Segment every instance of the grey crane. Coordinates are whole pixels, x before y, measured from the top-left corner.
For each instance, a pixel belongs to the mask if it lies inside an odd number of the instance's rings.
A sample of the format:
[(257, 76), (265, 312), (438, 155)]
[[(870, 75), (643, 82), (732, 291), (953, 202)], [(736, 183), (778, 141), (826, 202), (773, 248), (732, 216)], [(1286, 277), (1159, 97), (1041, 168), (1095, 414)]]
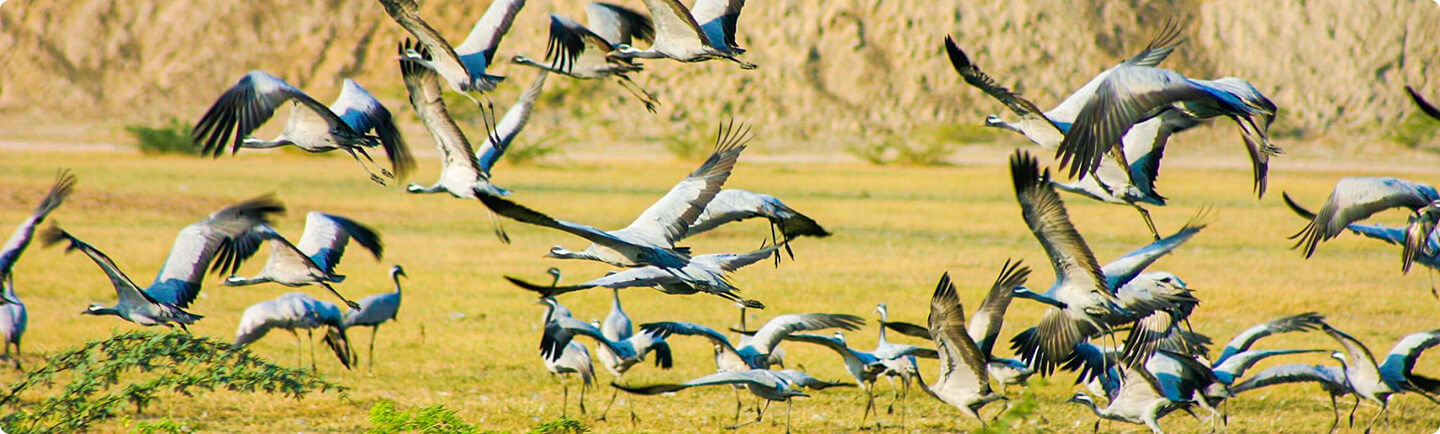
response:
[(0, 332), (4, 337), (4, 356), (11, 359), (10, 346), (15, 346), (14, 362), (19, 368), (20, 344), (28, 323), (28, 312), (26, 306), (15, 293), (14, 282), (14, 268), (19, 259), (32, 240), (36, 229), (72, 192), (77, 179), (67, 169), (57, 173), (56, 178), (50, 189), (32, 214), (19, 225), (0, 250), (0, 282), (4, 289), (0, 293)]
[[(581, 416), (585, 414), (584, 397), (585, 390), (591, 387), (594, 376), (594, 372), (591, 354), (585, 346), (577, 341), (572, 340), (565, 345), (556, 358), (542, 355), (542, 360), (546, 368), (551, 374), (559, 377), (562, 388), (562, 418), (568, 401), (568, 385), (563, 378), (567, 375), (580, 375), (582, 382), (579, 399), (579, 408)], [(536, 302), (546, 306), (545, 316), (542, 320), (542, 326), (548, 329), (552, 322), (559, 318), (572, 318), (570, 311), (551, 298)], [(558, 283), (559, 274), (557, 269), (555, 275)]]
[(938, 282), (930, 303), (930, 311), (927, 321), (930, 333), (934, 340), (939, 357), (939, 375), (934, 386), (927, 386), (923, 374), (915, 377), (924, 391), (933, 397), (959, 409), (985, 426), (985, 422), (978, 411), (990, 402), (1007, 399), (991, 390), (986, 366), (986, 356), (982, 349), (968, 333), (963, 307), (948, 274), (944, 273)]
[[(1313, 382), (1318, 384), (1329, 395), (1334, 415), (1330, 431), (1335, 433), (1340, 416), (1337, 398), (1343, 396), (1350, 395), (1352, 391), (1346, 378), (1345, 368), (1338, 366), (1298, 364), (1282, 364), (1266, 368), (1229, 388), (1232, 393), (1237, 394), (1274, 385)], [(1333, 356), (1343, 362), (1344, 354), (1336, 351)], [(1358, 409), (1359, 399), (1357, 394), (1355, 408)], [(1353, 426), (1353, 409), (1350, 420)]]
[[(791, 397), (809, 397), (803, 390), (808, 389), (821, 390), (832, 387), (848, 387), (854, 384), (823, 381), (796, 370), (775, 371), (766, 369), (751, 369), (749, 370), (720, 372), (677, 384), (660, 384), (636, 387), (612, 384), (612, 386), (630, 393), (645, 395), (652, 395), (677, 392), (688, 388), (723, 385), (743, 386), (754, 395), (766, 400), (766, 408), (771, 401), (782, 401), (787, 403), (786, 433), (790, 432), (790, 413)], [(731, 429), (747, 424), (760, 422), (763, 417), (764, 409), (757, 409), (757, 418), (753, 421), (727, 427)]]
[(544, 296), (551, 296), (598, 287), (617, 289), (637, 287), (652, 287), (665, 294), (680, 295), (707, 293), (741, 304), (746, 307), (761, 309), (765, 307), (762, 302), (740, 298), (739, 289), (729, 282), (729, 273), (767, 258), (778, 251), (779, 246), (768, 246), (752, 252), (740, 254), (709, 254), (694, 256), (684, 266), (677, 269), (669, 269), (652, 265), (618, 271), (590, 281), (561, 287), (537, 285), (511, 276), (504, 277), (512, 283), (524, 289), (537, 292)]
[[(249, 236), (271, 242), (271, 252), (262, 270), (252, 277), (240, 277), (232, 275), (222, 282), (227, 286), (245, 286), (271, 282), (291, 287), (311, 285), (320, 285), (336, 296), (352, 309), (360, 309), (359, 305), (340, 294), (331, 284), (344, 282), (346, 276), (335, 274), (335, 268), (339, 263), (351, 239), (370, 252), (378, 261), (383, 255), (383, 245), (379, 235), (371, 228), (346, 217), (312, 211), (307, 214), (305, 229), (298, 244), (291, 242), (272, 228), (269, 224), (261, 224), (253, 227)], [(239, 257), (243, 261), (249, 257)]]
[[(654, 331), (667, 338), (676, 335), (700, 336), (710, 340), (714, 347), (714, 354), (717, 370), (723, 372), (739, 372), (755, 369), (767, 369), (778, 361), (775, 356), (778, 344), (787, 336), (796, 332), (838, 328), (844, 330), (856, 330), (865, 322), (862, 318), (847, 314), (805, 313), (780, 315), (770, 319), (751, 336), (741, 338), (738, 345), (734, 344), (723, 334), (706, 326), (684, 322), (652, 322), (639, 325), (642, 331)], [(735, 411), (737, 419), (743, 404), (737, 390)]]
[(1012, 179), (1024, 219), (1049, 257), (1055, 272), (1056, 280), (1048, 291), (1057, 306), (1048, 310), (1035, 330), (1025, 338), (1018, 336), (1012, 341), (1022, 356), (1037, 373), (1048, 374), (1060, 363), (1066, 360), (1076, 344), (1101, 330), (1099, 319), (1104, 315), (1129, 313), (1120, 304), (1089, 247), (1071, 223), (1063, 203), (1051, 185), (1048, 168), (1042, 175), (1036, 158), (1023, 151), (1017, 151), (1011, 158)]
[(675, 246), (724, 184), (750, 137), (749, 129), (741, 125), (737, 127), (733, 120), (718, 130), (715, 151), (701, 166), (675, 186), (627, 227), (611, 231), (605, 231), (589, 226), (555, 219), (495, 195), (481, 194), (480, 199), (484, 204), (499, 215), (525, 223), (564, 231), (591, 241), (591, 245), (579, 252), (570, 251), (560, 246), (554, 246), (546, 256), (554, 258), (595, 260), (622, 267), (632, 267), (653, 265), (669, 269), (683, 268), (689, 261), (688, 249)]
[[(224, 92), (192, 129), (191, 139), (202, 147), (202, 154), (219, 157), (228, 145), (233, 155), (241, 148), (268, 148), (291, 146), (314, 153), (342, 150), (348, 153), (367, 171), (372, 181), (384, 185), (384, 178), (405, 179), (415, 166), (414, 159), (395, 125), (390, 111), (357, 83), (349, 79), (344, 80), (342, 91), (333, 104), (328, 107), (280, 78), (260, 70), (252, 70)], [(293, 108), (284, 131), (272, 141), (248, 136), (272, 117), (275, 111), (287, 101), (292, 103)], [(390, 160), (392, 169), (378, 168), (378, 174), (366, 163), (375, 164), (366, 149), (381, 146)], [(373, 130), (377, 136), (366, 135)]]
[[(515, 17), (524, 5), (526, 0), (493, 0), (481, 18), (477, 21), (464, 41), (458, 46), (452, 46), (444, 37), (421, 18), (416, 0), (379, 0), (386, 12), (403, 28), (417, 39), (426, 50), (434, 55), (434, 59), (421, 59), (422, 64), (440, 74), (453, 90), (475, 101), (470, 92), (489, 92), (505, 77), (487, 74), (487, 68), (494, 63), (495, 54), (499, 44), (511, 26)], [(420, 57), (417, 53), (411, 57)]]
[[(1367, 218), (1376, 213), (1393, 208), (1403, 208), (1412, 211), (1403, 244), (1402, 259), (1402, 271), (1407, 272), (1416, 256), (1433, 254), (1434, 250), (1427, 246), (1440, 216), (1440, 195), (1433, 186), (1390, 177), (1346, 177), (1339, 181), (1320, 210), (1303, 229), (1289, 238), (1298, 240), (1293, 248), (1302, 250), (1306, 258), (1310, 257), (1320, 243), (1334, 238), (1344, 231), (1350, 224)], [(1286, 198), (1291, 208), (1302, 215), (1311, 213), (1292, 199)]]
[[(15, 230), (0, 249), (0, 281), (10, 282), (13, 278), (14, 266), (30, 243), (38, 226), (56, 209), (57, 209), (72, 192), (77, 181), (76, 177), (67, 170), (60, 170), (57, 174), (55, 179), (47, 193), (33, 212)], [(7, 303), (21, 304), (18, 298), (11, 297), (14, 293), (7, 293), (0, 297), (0, 305)], [(18, 336), (13, 338), (18, 342)]]
[[(540, 346), (542, 355), (554, 361), (561, 357), (564, 349), (577, 335), (589, 337), (612, 352), (616, 359), (616, 366), (610, 368), (618, 372), (626, 370), (642, 361), (652, 351), (656, 353), (656, 365), (666, 369), (674, 364), (664, 334), (653, 330), (644, 330), (627, 338), (619, 340), (608, 339), (597, 327), (574, 318), (561, 316), (554, 318), (546, 325)], [(541, 300), (548, 304), (556, 303), (553, 298), (547, 297)]]
[(863, 318), (846, 314), (807, 313), (779, 315), (771, 319), (742, 344), (738, 346), (732, 344), (724, 334), (705, 326), (686, 322), (652, 322), (639, 325), (642, 331), (654, 331), (667, 338), (673, 335), (701, 336), (711, 341), (716, 347), (715, 357), (717, 368), (722, 371), (739, 371), (768, 368), (770, 363), (769, 355), (784, 338), (796, 332), (838, 328), (844, 330), (857, 330), (864, 322)]
[[(1046, 314), (1060, 319), (1071, 318), (1079, 335), (1072, 335), (1078, 339), (1088, 338), (1105, 329), (1148, 318), (1143, 324), (1150, 333), (1131, 334), (1138, 340), (1130, 343), (1151, 347), (1161, 342), (1160, 338), (1173, 322), (1181, 320), (1198, 301), (1191, 296), (1183, 280), (1169, 273), (1141, 274), (1147, 267), (1174, 250), (1205, 228), (1208, 212), (1202, 211), (1176, 233), (1127, 253), (1099, 268), (1106, 294), (1114, 297), (1116, 309), (1079, 315), (1065, 313), (1072, 308), (1071, 304), (1059, 299), (1061, 292), (1070, 290), (1058, 282), (1044, 293), (1036, 293), (1023, 286), (1015, 288), (1015, 296), (1034, 300), (1056, 307)], [(1047, 376), (1066, 355), (1073, 343), (1068, 344), (1067, 331), (1049, 330), (1043, 325), (1024, 331), (1012, 339), (1012, 348), (1035, 370)], [(1066, 273), (1078, 275), (1077, 281), (1091, 278), (1089, 274), (1078, 274), (1081, 269), (1061, 267), (1065, 262), (1057, 261), (1056, 257), (1072, 261), (1094, 258), (1090, 250), (1077, 248), (1084, 243), (1072, 226), (1068, 231), (1033, 229), (1041, 239), (1057, 270), (1057, 276), (1062, 276), (1061, 269), (1067, 269)], [(1035, 183), (1030, 189), (1044, 191), (1044, 197), (1053, 197), (1063, 214), (1063, 204), (1051, 189)], [(1135, 357), (1147, 348), (1131, 345), (1127, 351), (1127, 359)], [(1037, 357), (1053, 349), (1056, 359)], [(1063, 226), (1048, 224), (1051, 228), (1070, 227), (1067, 216)], [(1028, 222), (1032, 220), (1028, 208), (1022, 205)], [(1052, 246), (1065, 247), (1060, 253), (1051, 252)]]
[[(1168, 111), (1160, 116), (1137, 124), (1123, 136), (1123, 151), (1130, 166), (1122, 168), (1112, 160), (1103, 160), (1093, 176), (1066, 183), (1055, 183), (1060, 189), (1107, 203), (1131, 206), (1139, 212), (1154, 236), (1159, 238), (1153, 222), (1143, 204), (1163, 206), (1167, 200), (1154, 189), (1161, 158), (1170, 136), (1198, 125), (1204, 121), (1177, 111)], [(1100, 84), (1114, 68), (1103, 71), (1049, 112), (1041, 112), (1034, 103), (1002, 86), (973, 63), (951, 37), (946, 37), (946, 50), (953, 67), (967, 83), (981, 90), (1004, 104), (1021, 117), (1017, 123), (1008, 122), (993, 114), (986, 118), (984, 125), (1020, 133), (1046, 150), (1056, 151), (1083, 104), (1091, 98)], [(1154, 66), (1163, 61), (1180, 42), (1182, 29), (1172, 21), (1140, 52), (1125, 61), (1120, 65)]]
[(340, 310), (335, 304), (318, 300), (304, 293), (291, 292), (274, 299), (254, 304), (245, 310), (237, 328), (234, 344), (235, 348), (242, 348), (264, 337), (272, 329), (288, 330), (297, 339), (297, 365), (302, 344), (296, 330), (303, 329), (307, 331), (307, 340), (311, 342), (312, 370), (316, 368), (313, 335), (313, 330), (317, 328), (325, 328), (324, 341), (347, 370), (351, 367), (353, 356), (346, 332), (347, 327)]
[[(400, 63), (411, 106), (429, 131), (442, 157), (442, 170), (437, 182), (428, 188), (414, 183), (406, 187), (409, 193), (448, 193), (454, 197), (472, 199), (477, 197), (476, 190), (498, 195), (509, 195), (508, 191), (491, 183), (493, 168), (525, 126), (549, 74), (542, 71), (531, 85), (517, 99), (500, 119), (479, 149), (474, 149), (464, 133), (455, 122), (444, 103), (438, 73), (425, 67), (418, 58), (402, 57)], [(418, 50), (424, 57), (430, 54), (420, 46)], [(415, 51), (413, 48), (401, 47), (401, 51)]]
[(370, 326), (372, 330), (368, 353), (369, 366), (373, 368), (374, 357), (373, 353), (375, 336), (378, 332), (379, 326), (387, 321), (398, 320), (398, 312), (402, 299), (402, 288), (400, 282), (400, 277), (407, 276), (401, 265), (394, 265), (390, 270), (389, 274), (393, 282), (393, 292), (370, 295), (361, 299), (357, 302), (360, 308), (348, 310), (345, 314), (343, 323), (346, 329), (357, 326)]
[[(843, 332), (837, 331), (833, 337), (813, 334), (799, 333), (791, 333), (783, 339), (790, 341), (818, 344), (832, 350), (841, 356), (844, 367), (858, 385), (866, 394), (865, 409), (859, 426), (864, 427), (869, 414), (875, 409), (873, 386), (876, 379), (886, 370), (886, 366), (881, 363), (881, 359), (870, 352), (860, 351), (848, 347), (844, 337)], [(875, 427), (879, 428), (878, 419)]]
[[(1345, 378), (1350, 389), (1359, 397), (1380, 405), (1381, 409), (1366, 426), (1366, 432), (1387, 412), (1390, 398), (1394, 395), (1406, 392), (1415, 392), (1439, 404), (1432, 396), (1440, 392), (1440, 380), (1429, 378), (1412, 372), (1415, 362), (1424, 351), (1440, 343), (1440, 329), (1414, 333), (1404, 337), (1394, 345), (1382, 364), (1378, 365), (1367, 347), (1355, 338), (1327, 324), (1322, 324), (1321, 329), (1342, 345)], [(1351, 417), (1353, 424), (1353, 409)]]
[[(449, 113), (444, 102), (438, 74), (422, 65), (416, 58), (402, 57), (400, 61), (402, 76), (408, 92), (410, 104), (426, 127), (441, 154), (442, 170), (435, 184), (428, 187), (410, 183), (406, 192), (423, 194), (445, 192), (456, 198), (473, 199), (478, 197), (477, 190), (497, 195), (509, 195), (508, 191), (491, 183), (493, 167), (524, 127), (548, 76), (543, 71), (533, 83), (506, 112), (486, 139), (479, 151), (474, 150), (468, 139)], [(509, 243), (509, 238), (496, 215), (487, 209), (496, 235), (504, 243)], [(429, 56), (428, 52), (419, 47), (420, 56)], [(410, 50), (402, 45), (401, 51)]]
[[(939, 359), (938, 352), (932, 349), (918, 347), (906, 344), (900, 344), (889, 341), (887, 337), (886, 328), (893, 328), (895, 324), (903, 324), (911, 328), (901, 334), (910, 334), (916, 331), (920, 333), (911, 335), (927, 340), (931, 339), (927, 328), (908, 323), (893, 323), (888, 320), (888, 305), (880, 302), (876, 307), (876, 311), (879, 315), (881, 326), (878, 333), (876, 348), (871, 352), (880, 358), (879, 362), (884, 368), (881, 374), (893, 382), (896, 377), (900, 380), (901, 386), (887, 411), (893, 412), (895, 403), (907, 398), (911, 380), (918, 374), (918, 363), (915, 358)], [(902, 419), (905, 415), (905, 409), (902, 404)]]
[(587, 26), (563, 16), (551, 14), (549, 33), (545, 58), (548, 63), (541, 63), (524, 56), (515, 56), (512, 62), (581, 79), (602, 79), (615, 76), (618, 83), (643, 103), (648, 111), (655, 114), (655, 106), (660, 103), (657, 98), (634, 82), (629, 75), (643, 70), (643, 66), (631, 60), (608, 55), (621, 44), (632, 44), (635, 39), (650, 42), (654, 42), (655, 32), (650, 18), (634, 10), (614, 4), (599, 2), (592, 2), (586, 5)]
[[(13, 282), (13, 274), (7, 274), (0, 282), (4, 289), (0, 294), (9, 301), (0, 305), (0, 335), (3, 335), (4, 357), (11, 360), (18, 370), (23, 368), (19, 358), (21, 354), (21, 341), (28, 324), (28, 311), (25, 305), (15, 293)], [(15, 349), (14, 356), (9, 352), (12, 345)]]
[[(1100, 372), (1099, 376), (1104, 386), (1109, 402), (1104, 408), (1098, 407), (1093, 398), (1084, 392), (1078, 392), (1068, 401), (1086, 405), (1098, 418), (1145, 425), (1157, 434), (1164, 433), (1157, 421), (1175, 410), (1186, 409), (1195, 403), (1191, 398), (1196, 392), (1195, 385), (1203, 382), (1193, 378), (1176, 378), (1161, 380), (1147, 368), (1149, 357), (1131, 361), (1122, 368), (1114, 365)], [(1089, 352), (1081, 352), (1084, 347), (1095, 348), (1087, 344), (1076, 348), (1082, 354), (1094, 354)], [(1195, 360), (1181, 356), (1172, 360)], [(1095, 426), (1098, 432), (1099, 419)]]
[(981, 70), (954, 41), (950, 35), (946, 36), (946, 50), (953, 67), (966, 83), (982, 91), (1003, 104), (1021, 118), (1018, 122), (1009, 122), (994, 114), (987, 116), (984, 125), (1016, 132), (1025, 136), (1034, 143), (1049, 151), (1057, 150), (1083, 105), (1094, 96), (1100, 84), (1121, 65), (1142, 66), (1155, 66), (1164, 61), (1183, 40), (1182, 35), (1184, 29), (1175, 21), (1167, 21), (1164, 26), (1144, 49), (1116, 66), (1101, 72), (1049, 111), (1042, 111), (1036, 104), (1001, 85), (993, 78)]
[[(777, 245), (801, 236), (827, 237), (832, 234), (811, 218), (793, 209), (772, 195), (737, 189), (724, 189), (717, 193), (686, 233), (687, 237), (708, 231), (727, 223), (753, 218), (762, 217), (768, 221), (771, 227), (771, 240)], [(787, 243), (785, 246), (786, 252), (793, 258), (793, 253)], [(776, 237), (776, 228), (784, 239)], [(780, 257), (776, 255), (777, 262)]]
[(1097, 87), (1094, 96), (1087, 100), (1066, 133), (1057, 152), (1061, 167), (1069, 166), (1071, 177), (1082, 177), (1095, 171), (1104, 155), (1108, 153), (1123, 169), (1130, 166), (1123, 153), (1121, 139), (1134, 125), (1159, 116), (1169, 110), (1176, 110), (1198, 119), (1226, 116), (1235, 121), (1240, 128), (1251, 157), (1255, 178), (1255, 192), (1262, 197), (1265, 191), (1269, 157), (1284, 152), (1269, 142), (1268, 128), (1279, 110), (1271, 101), (1246, 81), (1234, 78), (1215, 80), (1190, 79), (1174, 71), (1148, 66), (1121, 65), (1115, 68)]
[[(1353, 233), (1374, 239), (1380, 240), (1393, 245), (1406, 245), (1407, 227), (1395, 227), (1379, 224), (1372, 224), (1350, 223), (1344, 227)], [(1417, 249), (1411, 261), (1432, 269), (1440, 269), (1440, 236), (1436, 236), (1433, 229), (1424, 244), (1423, 248)], [(1315, 220), (1316, 214), (1298, 203), (1286, 193), (1282, 195), (1290, 209), (1305, 220)], [(1432, 292), (1436, 291), (1432, 286)]]
[(759, 67), (736, 57), (746, 52), (736, 44), (734, 35), (744, 0), (697, 0), (693, 11), (678, 0), (644, 0), (656, 29), (654, 43), (646, 50), (637, 49), (627, 44), (618, 44), (610, 56), (622, 59), (645, 58), (666, 58), (689, 63), (720, 59), (737, 63), (742, 69), (751, 70)]
[[(613, 289), (612, 294), (612, 308), (598, 328), (606, 339), (616, 342), (631, 340), (635, 336), (631, 319), (624, 313), (620, 300), (618, 289)], [(634, 366), (638, 360), (623, 357), (604, 345), (597, 345), (596, 353), (602, 364), (612, 375), (614, 382), (618, 382), (630, 368)], [(663, 369), (673, 368), (673, 358), (671, 354), (669, 344), (662, 341), (652, 344), (653, 349), (656, 353), (656, 363)], [(611, 407), (618, 395), (618, 388), (612, 392), (612, 397), (602, 413), (596, 420), (605, 420)], [(630, 417), (633, 424), (639, 420), (631, 403)]]
[(199, 293), (205, 270), (213, 263), (216, 273), (232, 273), (239, 264), (239, 258), (251, 255), (258, 246), (244, 235), (255, 226), (269, 224), (271, 216), (284, 211), (284, 206), (270, 194), (245, 201), (222, 209), (201, 220), (182, 229), (175, 241), (168, 257), (153, 283), (142, 290), (104, 253), (53, 224), (41, 233), (41, 242), (47, 246), (68, 240), (67, 251), (79, 250), (88, 255), (108, 277), (118, 296), (118, 304), (108, 308), (93, 302), (83, 313), (91, 315), (114, 315), (143, 326), (178, 325), (183, 329), (202, 317), (182, 310), (191, 304)]

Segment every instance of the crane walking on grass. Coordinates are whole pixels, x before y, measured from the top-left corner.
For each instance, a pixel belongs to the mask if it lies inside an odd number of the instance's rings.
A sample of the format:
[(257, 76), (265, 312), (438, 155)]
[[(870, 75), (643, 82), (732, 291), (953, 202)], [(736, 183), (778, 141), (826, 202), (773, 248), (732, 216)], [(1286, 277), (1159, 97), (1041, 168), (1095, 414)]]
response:
[(358, 301), (360, 308), (348, 310), (344, 317), (344, 327), (348, 329), (357, 326), (368, 326), (372, 328), (372, 333), (368, 349), (368, 366), (373, 369), (374, 361), (374, 341), (380, 325), (388, 321), (398, 320), (398, 310), (401, 304), (402, 297), (400, 277), (407, 276), (403, 268), (399, 265), (394, 265), (389, 273), (394, 285), (394, 292), (371, 295), (363, 298)]
[(245, 310), (236, 331), (236, 337), (233, 345), (237, 348), (242, 348), (262, 338), (272, 329), (280, 329), (288, 331), (297, 338), (297, 366), (303, 358), (301, 351), (303, 344), (298, 336), (297, 329), (307, 330), (307, 339), (311, 344), (311, 369), (316, 370), (313, 329), (325, 327), (324, 341), (347, 370), (353, 364), (353, 356), (346, 332), (346, 326), (338, 307), (332, 303), (318, 300), (304, 293), (291, 292), (274, 299), (254, 304)]

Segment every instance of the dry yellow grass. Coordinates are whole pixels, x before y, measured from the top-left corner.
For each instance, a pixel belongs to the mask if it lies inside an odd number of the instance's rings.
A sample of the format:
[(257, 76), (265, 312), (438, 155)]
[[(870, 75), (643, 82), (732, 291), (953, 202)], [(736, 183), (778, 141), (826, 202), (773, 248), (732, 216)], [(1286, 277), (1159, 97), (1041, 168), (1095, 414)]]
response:
[[(29, 212), (59, 167), (72, 167), (81, 180), (75, 195), (52, 218), (108, 253), (138, 281), (148, 282), (181, 227), (230, 202), (276, 190), (291, 210), (278, 224), (282, 233), (298, 233), (306, 210), (323, 210), (370, 223), (382, 233), (388, 250), (383, 263), (353, 254), (340, 267), (351, 279), (339, 288), (352, 297), (389, 290), (385, 269), (403, 263), (410, 275), (398, 322), (381, 328), (375, 370), (344, 371), (321, 351), (321, 373), (352, 389), (349, 401), (319, 393), (300, 401), (225, 393), (167, 397), (140, 418), (171, 417), (204, 431), (354, 431), (366, 429), (365, 411), (380, 398), (406, 406), (442, 404), (483, 428), (519, 432), (559, 416), (560, 386), (543, 370), (536, 349), (540, 311), (531, 296), (502, 281), (502, 273), (541, 279), (546, 266), (561, 266), (571, 282), (602, 274), (606, 266), (542, 259), (550, 245), (580, 246), (576, 237), (508, 222), (514, 245), (499, 245), (479, 204), (445, 197), (409, 195), (368, 183), (349, 159), (257, 152), (234, 158), (143, 157), (129, 152), (8, 152), (0, 181), (0, 227), (8, 228)], [(1044, 254), (1019, 218), (1003, 160), (1009, 149), (997, 147), (978, 150), (978, 164), (934, 169), (743, 160), (728, 185), (775, 194), (836, 232), (830, 239), (802, 239), (795, 244), (797, 259), (777, 268), (758, 264), (737, 274), (736, 284), (771, 307), (758, 318), (793, 312), (843, 312), (866, 316), (871, 323), (847, 337), (860, 349), (874, 345), (874, 303), (888, 302), (895, 320), (923, 321), (930, 292), (941, 271), (954, 275), (971, 310), (1006, 258), (1023, 259), (1035, 269), (1030, 285), (1044, 288), (1052, 279)], [(1154, 211), (1161, 230), (1175, 230), (1205, 203), (1218, 210), (1212, 226), (1152, 269), (1173, 271), (1195, 286), (1203, 303), (1194, 319), (1195, 328), (1222, 341), (1255, 322), (1316, 309), (1381, 353), (1405, 333), (1434, 328), (1438, 302), (1428, 294), (1424, 273), (1399, 276), (1396, 248), (1349, 235), (1324, 245), (1313, 259), (1303, 260), (1285, 238), (1303, 224), (1279, 204), (1280, 189), (1316, 205), (1344, 171), (1276, 171), (1271, 181), (1273, 195), (1260, 202), (1251, 197), (1248, 168), (1168, 169), (1161, 186), (1174, 205)], [(620, 227), (696, 163), (665, 160), (580, 160), (552, 167), (499, 167), (496, 179), (526, 205), (603, 227)], [(113, 302), (113, 290), (90, 261), (33, 245), (17, 267), (16, 285), (31, 312), (26, 362), (33, 367), (42, 355), (137, 326), (116, 319), (80, 316), (88, 301)], [(610, 422), (585, 421), (597, 431), (717, 431), (730, 421), (732, 391), (718, 387), (665, 397), (621, 397)], [(1234, 398), (1228, 405), (1231, 432), (1320, 432), (1330, 423), (1328, 401), (1314, 385), (1275, 388)], [(1143, 225), (1131, 210), (1066, 196), (1073, 218), (1103, 262), (1148, 241)], [(732, 304), (713, 297), (675, 297), (638, 289), (622, 293), (634, 321), (683, 320), (724, 328), (737, 322)], [(292, 290), (275, 285), (222, 289), (211, 276), (192, 311), (208, 316), (191, 330), (228, 341), (245, 306)], [(800, 432), (832, 432), (856, 429), (864, 396), (856, 389), (825, 390), (794, 404), (794, 423)], [(1021, 431), (1089, 431), (1093, 416), (1065, 400), (1073, 391), (1068, 373), (1033, 386), (1044, 420), (1029, 421)], [(677, 366), (669, 373), (644, 364), (626, 376), (629, 383), (682, 380), (714, 371), (710, 347), (697, 339), (675, 339)], [(978, 426), (954, 409), (915, 393), (909, 400), (909, 427), (932, 431), (972, 430)], [(697, 252), (748, 251), (769, 235), (762, 223), (748, 222), (698, 237), (691, 243)], [(1421, 432), (1440, 425), (1440, 410), (1417, 396), (1396, 397), (1386, 432)], [(827, 380), (846, 378), (838, 358), (822, 349), (786, 343), (789, 362)], [(561, 298), (582, 319), (603, 318), (610, 294), (594, 290)], [(282, 332), (258, 342), (253, 351), (285, 364), (295, 363), (294, 341)], [(1043, 309), (1018, 300), (1007, 317), (1006, 337), (1034, 323)], [(1260, 346), (1333, 348), (1331, 340), (1315, 334), (1272, 337)], [(1208, 429), (1186, 415), (1163, 419), (1164, 427), (1180, 433)], [(600, 384), (586, 399), (593, 416), (608, 395), (609, 375), (599, 373)], [(420, 181), (436, 175), (435, 160), (423, 160)], [(1432, 355), (1416, 369), (1433, 375), (1440, 367)], [(643, 421), (633, 426), (622, 416), (632, 403)], [(362, 351), (369, 331), (356, 330), (351, 338)], [(1316, 355), (1275, 361), (1327, 363)], [(1362, 422), (1379, 408), (1365, 404), (1358, 414)], [(768, 421), (744, 432), (779, 430)], [(1133, 431), (1134, 426), (1109, 423), (1106, 429)], [(892, 389), (881, 382), (882, 407)], [(783, 417), (783, 409), (772, 405), (769, 418)], [(117, 421), (102, 430), (125, 430)], [(933, 379), (933, 362), (921, 367)], [(329, 300), (315, 287), (305, 292)], [(5, 370), (0, 381), (19, 375)]]

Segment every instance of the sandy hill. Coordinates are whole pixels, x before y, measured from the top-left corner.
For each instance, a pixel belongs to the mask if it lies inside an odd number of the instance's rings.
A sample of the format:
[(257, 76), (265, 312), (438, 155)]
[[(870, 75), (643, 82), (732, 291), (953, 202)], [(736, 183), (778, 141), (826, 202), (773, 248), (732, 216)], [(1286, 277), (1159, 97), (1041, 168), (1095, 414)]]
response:
[[(1400, 88), (1409, 83), (1440, 99), (1440, 7), (1428, 0), (1378, 2), (1281, 0), (1265, 1), (851, 0), (754, 0), (744, 9), (738, 40), (761, 69), (745, 72), (728, 63), (686, 65), (652, 60), (639, 80), (664, 102), (659, 114), (651, 116), (614, 84), (554, 79), (538, 120), (548, 138), (662, 142), (666, 137), (703, 138), (722, 114), (733, 113), (762, 126), (770, 150), (831, 150), (870, 140), (912, 140), (909, 131), (951, 124), (973, 125), (1003, 107), (959, 81), (942, 52), (941, 38), (951, 33), (991, 75), (1048, 107), (1094, 74), (1141, 48), (1169, 15), (1186, 21), (1188, 41), (1164, 66), (1201, 78), (1236, 76), (1248, 79), (1283, 107), (1276, 131), (1290, 137), (1340, 133), (1381, 137), (1415, 111)], [(114, 134), (120, 124), (154, 124), (173, 116), (193, 123), (218, 93), (250, 69), (269, 70), (325, 101), (335, 97), (341, 78), (356, 78), (411, 123), (393, 54), (404, 33), (374, 0), (264, 0), (240, 1), (74, 0), (60, 2), (13, 0), (0, 7), (0, 127), (13, 137)], [(548, 13), (583, 19), (583, 1), (530, 0), (501, 47), (501, 56), (543, 57)], [(489, 2), (430, 0), (421, 6), (429, 21), (454, 41), (461, 40)], [(508, 63), (497, 71), (512, 78), (493, 98), (502, 109), (536, 73)], [(619, 2), (643, 10), (639, 0)]]

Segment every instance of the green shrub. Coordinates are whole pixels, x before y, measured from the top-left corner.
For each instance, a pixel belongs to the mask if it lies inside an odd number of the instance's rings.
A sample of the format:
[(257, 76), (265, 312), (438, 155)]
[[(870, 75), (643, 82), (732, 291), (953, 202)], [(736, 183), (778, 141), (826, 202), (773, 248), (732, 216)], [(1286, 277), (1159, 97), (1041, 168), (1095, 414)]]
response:
[(561, 418), (543, 423), (537, 426), (532, 430), (532, 434), (578, 434), (588, 432), (589, 428), (581, 421), (562, 416)]
[[(344, 388), (324, 380), (309, 371), (280, 367), (252, 355), (245, 349), (235, 349), (228, 343), (177, 331), (163, 334), (135, 331), (88, 343), (48, 358), (47, 364), (13, 383), (8, 394), (0, 398), (0, 406), (9, 407), (10, 413), (0, 418), (0, 428), (9, 433), (85, 431), (97, 423), (117, 417), (121, 406), (129, 402), (138, 413), (159, 400), (162, 390), (190, 397), (197, 392), (221, 389), (238, 392), (280, 394), (298, 399), (313, 391), (338, 391), (344, 396)], [(150, 430), (167, 431), (180, 427), (162, 421), (145, 424)], [(27, 391), (44, 396), (21, 397)]]
[(534, 140), (525, 140), (523, 144), (519, 143), (512, 143), (511, 148), (506, 151), (504, 157), (500, 160), (505, 161), (518, 165), (525, 165), (530, 164), (539, 159), (549, 156), (559, 154), (560, 150), (558, 144), (560, 135), (556, 132)]
[(171, 118), (164, 126), (156, 127), (137, 125), (131, 125), (124, 127), (125, 131), (134, 137), (142, 153), (147, 154), (199, 154), (200, 148), (190, 139), (191, 127), (177, 119)]
[(461, 420), (454, 410), (447, 409), (442, 405), (424, 406), (413, 412), (397, 410), (394, 401), (382, 400), (370, 408), (368, 418), (373, 426), (368, 432), (376, 434), (407, 432), (415, 432), (431, 434), (466, 434), (479, 432), (475, 426)]

